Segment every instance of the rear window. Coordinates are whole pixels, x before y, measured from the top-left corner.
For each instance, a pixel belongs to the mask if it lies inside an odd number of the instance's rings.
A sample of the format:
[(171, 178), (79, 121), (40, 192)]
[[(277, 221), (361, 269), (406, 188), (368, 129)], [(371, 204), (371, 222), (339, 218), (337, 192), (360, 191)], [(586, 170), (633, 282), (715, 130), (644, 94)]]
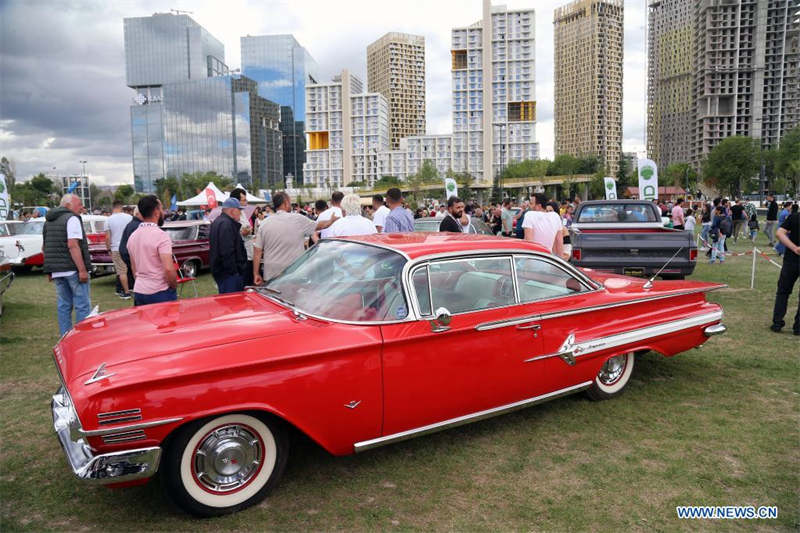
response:
[(630, 223), (653, 222), (660, 222), (651, 206), (642, 204), (607, 204), (587, 205), (583, 207), (578, 215), (577, 223)]

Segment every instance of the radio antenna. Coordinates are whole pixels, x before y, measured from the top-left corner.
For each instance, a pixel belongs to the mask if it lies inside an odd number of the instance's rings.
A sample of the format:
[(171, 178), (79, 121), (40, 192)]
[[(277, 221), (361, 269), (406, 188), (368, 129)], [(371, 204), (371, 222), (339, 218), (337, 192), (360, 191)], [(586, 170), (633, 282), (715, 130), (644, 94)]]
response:
[(648, 289), (652, 288), (654, 279), (666, 268), (669, 264), (685, 247), (680, 247), (672, 256), (643, 286), (644, 289)]

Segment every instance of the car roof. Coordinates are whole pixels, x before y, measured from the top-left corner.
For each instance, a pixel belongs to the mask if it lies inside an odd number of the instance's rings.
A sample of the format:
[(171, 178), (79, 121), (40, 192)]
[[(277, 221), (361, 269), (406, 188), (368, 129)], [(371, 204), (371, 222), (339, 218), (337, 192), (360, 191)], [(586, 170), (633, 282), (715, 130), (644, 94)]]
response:
[(595, 205), (618, 204), (625, 204), (638, 203), (651, 205), (655, 205), (651, 200), (631, 199), (620, 199), (614, 200), (608, 199), (610, 200), (592, 200), (582, 201), (579, 206), (588, 205)]
[(369, 235), (347, 237), (342, 239), (355, 242), (361, 242), (391, 249), (404, 254), (411, 259), (438, 254), (464, 252), (485, 252), (500, 251), (539, 252), (550, 253), (546, 248), (532, 242), (519, 239), (476, 234), (454, 233), (381, 233)]

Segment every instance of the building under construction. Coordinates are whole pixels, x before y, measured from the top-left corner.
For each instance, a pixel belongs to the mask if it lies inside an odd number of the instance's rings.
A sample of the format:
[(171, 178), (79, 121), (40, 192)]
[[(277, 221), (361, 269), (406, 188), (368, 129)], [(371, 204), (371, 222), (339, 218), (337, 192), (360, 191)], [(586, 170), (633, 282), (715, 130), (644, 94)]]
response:
[(800, 122), (800, 0), (703, 0), (696, 2), (677, 0), (656, 0), (649, 2), (648, 74), (648, 155), (662, 167), (675, 162), (692, 162), (697, 169), (712, 148), (729, 135), (742, 135), (759, 139), (763, 148), (775, 147), (784, 133)]

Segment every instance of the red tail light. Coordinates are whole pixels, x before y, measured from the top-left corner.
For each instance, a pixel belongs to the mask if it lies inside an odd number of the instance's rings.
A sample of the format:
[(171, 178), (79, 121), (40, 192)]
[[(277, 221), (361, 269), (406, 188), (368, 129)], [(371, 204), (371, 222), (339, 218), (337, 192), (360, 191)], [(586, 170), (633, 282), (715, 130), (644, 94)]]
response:
[(690, 249), (689, 257), (690, 261), (696, 261), (698, 256), (698, 249), (696, 248), (692, 248), (694, 249)]
[(582, 260), (581, 259), (581, 250), (579, 249), (573, 249), (572, 252), (572, 256), (573, 260), (578, 261)]

